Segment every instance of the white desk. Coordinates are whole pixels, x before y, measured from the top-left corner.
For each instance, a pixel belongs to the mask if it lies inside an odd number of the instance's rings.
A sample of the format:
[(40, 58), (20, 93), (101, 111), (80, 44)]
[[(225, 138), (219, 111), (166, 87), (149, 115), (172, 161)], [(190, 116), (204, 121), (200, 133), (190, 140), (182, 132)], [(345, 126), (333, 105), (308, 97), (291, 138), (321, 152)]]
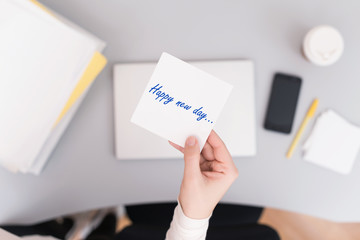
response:
[[(293, 129), (297, 129), (312, 99), (316, 96), (320, 99), (319, 111), (332, 108), (354, 123), (360, 125), (360, 67), (360, 29), (355, 23), (360, 22), (360, 1), (309, 1), (264, 0), (232, 1), (187, 0), (174, 2), (162, 0), (147, 1), (91, 0), (42, 0), (45, 4), (97, 35), (108, 43), (105, 53), (109, 60), (109, 64), (96, 81), (57, 147), (42, 175), (38, 177), (27, 175), (14, 175), (0, 168), (0, 222), (29, 222), (54, 216), (98, 207), (130, 203), (176, 200), (183, 171), (183, 160), (135, 161), (119, 161), (114, 158), (114, 132), (112, 82), (112, 67), (114, 63), (127, 62), (155, 61), (164, 50), (185, 60), (199, 60), (248, 58), (255, 60), (257, 132), (257, 156), (253, 158), (243, 158), (235, 159), (240, 175), (225, 197), (223, 201), (274, 207), (304, 213), (337, 221), (360, 221), (360, 155), (351, 174), (345, 177), (301, 160), (299, 148), (291, 161), (285, 159), (285, 153), (294, 135), (284, 135), (266, 131), (262, 127), (273, 74), (277, 71), (287, 72), (302, 76), (304, 81)], [(324, 23), (331, 24), (340, 30), (345, 40), (345, 52), (339, 62), (330, 67), (317, 67), (305, 61), (300, 52), (302, 38), (311, 27)]]

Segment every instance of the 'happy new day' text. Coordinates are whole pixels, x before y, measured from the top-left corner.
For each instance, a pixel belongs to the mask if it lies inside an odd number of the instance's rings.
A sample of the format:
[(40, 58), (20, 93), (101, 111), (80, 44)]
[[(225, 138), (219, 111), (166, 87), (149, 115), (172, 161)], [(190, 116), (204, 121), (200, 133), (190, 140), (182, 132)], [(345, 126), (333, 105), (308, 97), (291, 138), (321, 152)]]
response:
[[(193, 107), (192, 106), (185, 103), (186, 102), (179, 101), (175, 102), (173, 97), (163, 91), (161, 91), (163, 87), (159, 85), (161, 84), (157, 84), (149, 90), (149, 93), (156, 95), (155, 100), (166, 105), (174, 101), (174, 102), (176, 106), (184, 109), (185, 110), (189, 110)], [(199, 121), (203, 119), (209, 123), (213, 123), (214, 122), (208, 119), (207, 120), (207, 115), (204, 111), (202, 106), (193, 110), (192, 113), (197, 116), (196, 120)]]

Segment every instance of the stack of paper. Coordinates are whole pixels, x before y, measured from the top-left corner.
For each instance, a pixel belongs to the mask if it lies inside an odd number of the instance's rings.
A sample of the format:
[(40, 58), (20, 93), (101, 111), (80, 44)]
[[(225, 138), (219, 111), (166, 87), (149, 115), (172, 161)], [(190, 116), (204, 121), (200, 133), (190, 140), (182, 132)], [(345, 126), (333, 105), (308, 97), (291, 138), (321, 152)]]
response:
[(308, 161), (321, 166), (343, 174), (348, 174), (351, 170), (356, 159), (356, 157), (360, 147), (360, 128), (350, 123), (332, 110), (327, 110), (318, 117), (315, 125), (310, 136), (305, 143), (303, 147), (304, 153), (304, 159)]
[(0, 0), (0, 103), (0, 164), (14, 172), (18, 172), (39, 174), (56, 144), (76, 111), (89, 87), (98, 74), (105, 66), (106, 60), (101, 53), (105, 45), (102, 41), (40, 5), (38, 2), (30, 0)]

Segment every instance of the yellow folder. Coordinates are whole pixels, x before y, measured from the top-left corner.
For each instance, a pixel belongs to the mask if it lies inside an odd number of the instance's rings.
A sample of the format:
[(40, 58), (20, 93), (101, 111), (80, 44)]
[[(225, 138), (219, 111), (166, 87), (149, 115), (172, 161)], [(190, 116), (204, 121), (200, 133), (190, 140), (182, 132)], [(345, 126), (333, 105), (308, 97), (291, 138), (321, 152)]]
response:
[[(73, 105), (77, 100), (91, 84), (102, 70), (105, 66), (107, 62), (107, 60), (101, 53), (97, 52), (95, 52), (90, 62), (79, 81), (72, 93), (55, 123), (54, 126), (56, 126), (67, 112)], [(43, 5), (36, 0), (29, 0), (43, 10), (52, 15), (53, 15), (52, 12)]]
[(31, 2), (46, 12), (52, 15), (53, 15), (52, 12), (39, 2), (36, 0), (30, 0), (30, 2)]
[(55, 125), (59, 123), (59, 122), (66, 113), (89, 86), (95, 79), (105, 66), (107, 62), (107, 60), (101, 53), (97, 52), (95, 52), (87, 68), (72, 93), (66, 104), (55, 123)]

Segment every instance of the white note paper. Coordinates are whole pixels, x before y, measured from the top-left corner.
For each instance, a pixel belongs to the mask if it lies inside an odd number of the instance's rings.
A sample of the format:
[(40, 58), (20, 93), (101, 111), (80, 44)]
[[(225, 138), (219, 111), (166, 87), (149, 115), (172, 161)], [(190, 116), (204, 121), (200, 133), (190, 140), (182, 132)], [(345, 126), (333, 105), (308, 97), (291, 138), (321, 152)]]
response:
[(191, 135), (196, 136), (199, 141), (201, 150), (207, 138), (214, 126), (230, 94), (232, 89), (231, 85), (166, 53), (163, 53), (150, 80), (147, 85), (141, 98), (131, 119), (132, 122), (156, 134), (183, 147), (187, 137)]
[(303, 147), (305, 160), (318, 165), (342, 174), (346, 174), (350, 173), (356, 159), (360, 146), (360, 128), (352, 124), (335, 112), (331, 110), (328, 110), (321, 113), (321, 115), (317, 118), (316, 123), (309, 138), (308, 138)]

